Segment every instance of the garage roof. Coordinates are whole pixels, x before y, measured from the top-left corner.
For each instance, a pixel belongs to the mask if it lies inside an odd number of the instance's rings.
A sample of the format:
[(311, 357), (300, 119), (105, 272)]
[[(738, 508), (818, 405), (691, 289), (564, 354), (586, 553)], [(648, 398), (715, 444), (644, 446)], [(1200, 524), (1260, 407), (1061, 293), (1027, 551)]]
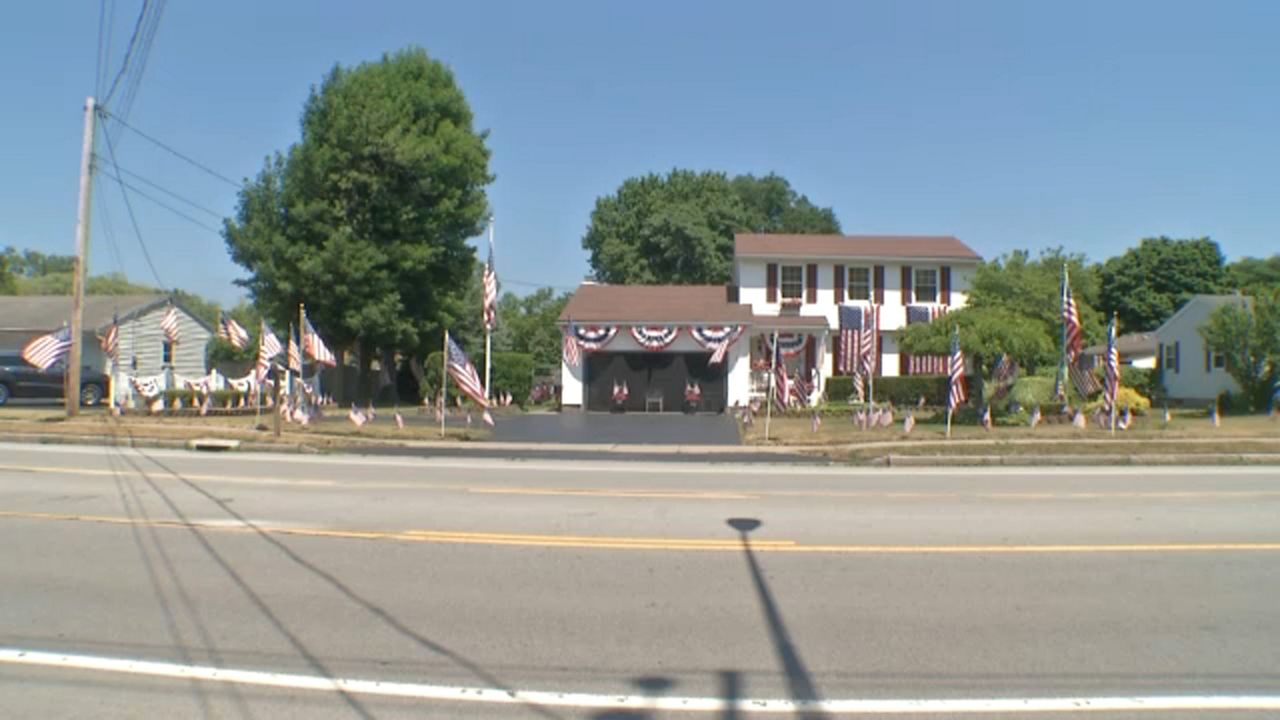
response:
[(729, 289), (723, 285), (616, 285), (584, 283), (572, 295), (560, 316), (560, 322), (588, 323), (651, 324), (748, 324), (752, 319), (751, 307), (729, 301)]

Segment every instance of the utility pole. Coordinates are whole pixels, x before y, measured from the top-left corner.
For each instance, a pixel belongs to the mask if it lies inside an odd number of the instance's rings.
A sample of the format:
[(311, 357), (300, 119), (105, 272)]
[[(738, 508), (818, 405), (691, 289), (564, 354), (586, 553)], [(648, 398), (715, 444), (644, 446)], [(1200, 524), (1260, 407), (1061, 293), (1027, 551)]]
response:
[(84, 128), (79, 189), (78, 215), (76, 231), (76, 254), (73, 271), (71, 330), (71, 344), (65, 377), (65, 408), (68, 417), (75, 417), (79, 413), (81, 369), (83, 352), (83, 310), (89, 237), (92, 182), (92, 159), (95, 129), (96, 102), (94, 97), (90, 96), (86, 100), (84, 111)]

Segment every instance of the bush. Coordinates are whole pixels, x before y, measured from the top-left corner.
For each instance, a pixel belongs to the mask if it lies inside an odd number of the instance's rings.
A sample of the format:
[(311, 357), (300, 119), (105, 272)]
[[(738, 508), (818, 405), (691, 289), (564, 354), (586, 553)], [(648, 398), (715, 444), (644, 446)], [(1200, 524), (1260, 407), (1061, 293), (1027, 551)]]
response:
[[(922, 395), (927, 405), (938, 406), (945, 405), (949, 387), (949, 379), (945, 376), (902, 376), (900, 377), (877, 377), (875, 381), (875, 402), (880, 403), (888, 401), (897, 406), (915, 406)], [(974, 387), (973, 378), (966, 378), (969, 389)]]
[[(1128, 407), (1135, 415), (1143, 415), (1150, 411), (1151, 405), (1150, 400), (1139, 393), (1136, 389), (1122, 385), (1117, 392), (1116, 406), (1118, 414)], [(1091, 413), (1103, 407), (1103, 400), (1100, 398), (1085, 404), (1084, 409), (1085, 413)]]
[[(491, 395), (504, 391), (512, 393), (514, 402), (522, 406), (528, 402), (532, 388), (534, 360), (532, 354), (508, 352), (495, 352), (493, 356), (492, 379), (494, 391)], [(442, 372), (442, 353), (438, 351), (429, 354), (423, 367), (423, 382), (420, 387), (421, 398), (434, 400), (439, 391)], [(482, 354), (472, 360), (483, 383), (484, 364)], [(449, 386), (450, 395), (459, 392), (455, 383)]]
[(1121, 385), (1133, 388), (1140, 394), (1146, 398), (1153, 399), (1162, 396), (1162, 386), (1159, 372), (1154, 369), (1121, 367)]
[(1008, 395), (1008, 403), (1014, 403), (1023, 408), (1032, 408), (1036, 406), (1046, 407), (1054, 402), (1053, 396), (1056, 382), (1055, 377), (1031, 376), (1018, 378), (1014, 383)]
[(833, 403), (845, 403), (854, 395), (853, 382), (854, 378), (851, 376), (834, 376), (827, 378), (825, 384), (825, 392), (828, 402)]
[(168, 389), (163, 392), (165, 407), (168, 408), (172, 407), (174, 400), (179, 399), (182, 403), (184, 407), (196, 407), (198, 403), (198, 395), (194, 390), (186, 389)]
[(233, 390), (227, 390), (217, 390), (211, 393), (211, 402), (214, 407), (225, 407), (228, 401), (230, 401), (231, 407), (239, 406), (241, 398), (245, 395), (241, 391)]

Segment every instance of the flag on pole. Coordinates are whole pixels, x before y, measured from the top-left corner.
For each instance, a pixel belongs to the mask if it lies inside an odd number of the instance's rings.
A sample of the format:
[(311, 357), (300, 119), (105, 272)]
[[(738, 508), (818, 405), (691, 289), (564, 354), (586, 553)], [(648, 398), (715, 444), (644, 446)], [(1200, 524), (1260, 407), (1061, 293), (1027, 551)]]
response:
[(302, 332), (303, 336), (302, 343), (304, 352), (319, 364), (333, 367), (337, 365), (335, 355), (330, 351), (306, 316), (304, 311)]
[(817, 433), (821, 427), (822, 421), (821, 414), (817, 410), (813, 410), (811, 418), (811, 433)]
[(563, 333), (562, 351), (565, 362), (571, 367), (576, 367), (580, 365), (581, 361), (581, 351), (575, 333), (574, 325), (570, 322), (566, 327)]
[(21, 356), (25, 361), (42, 370), (46, 370), (64, 358), (70, 350), (71, 344), (71, 329), (64, 325), (62, 328), (52, 333), (40, 336), (29, 341), (22, 349)]
[(1122, 430), (1127, 430), (1132, 424), (1132, 414), (1130, 406), (1126, 406), (1123, 413), (1117, 421), (1117, 427)]
[(1111, 416), (1116, 412), (1116, 402), (1120, 380), (1119, 373), (1119, 357), (1117, 345), (1117, 320), (1114, 314), (1107, 328), (1107, 352), (1105, 362), (1105, 379), (1102, 408), (1109, 424)]
[(231, 344), (238, 350), (242, 350), (247, 347), (250, 341), (250, 336), (246, 329), (231, 317), (220, 312), (218, 320), (217, 336)]
[(405, 426), (405, 422), (403, 417), (397, 410), (394, 415), (395, 422), (399, 430), (403, 430)]
[(909, 411), (903, 421), (903, 428), (904, 434), (910, 434), (914, 428), (916, 423), (913, 413)]
[(118, 315), (113, 315), (112, 323), (108, 326), (104, 334), (99, 337), (100, 347), (104, 355), (114, 362), (118, 360), (119, 348), (119, 334)]
[(367, 421), (367, 419), (365, 415), (355, 408), (354, 404), (353, 404), (348, 414), (349, 420), (358, 428), (362, 427)]
[(781, 412), (786, 410), (790, 402), (792, 393), (789, 378), (779, 345), (775, 341), (774, 346), (775, 359), (774, 376), (774, 396), (773, 400), (777, 409)]
[(989, 404), (984, 407), (981, 419), (982, 426), (989, 431), (992, 429), (992, 418), (990, 405)]
[(948, 410), (953, 412), (966, 400), (967, 394), (965, 386), (964, 367), (964, 358), (961, 349), (957, 325), (953, 333), (949, 366), (949, 379)]
[(864, 376), (873, 374), (877, 355), (876, 344), (879, 326), (879, 306), (873, 305), (868, 306), (842, 305), (839, 309), (839, 363), (837, 369), (841, 374)]
[(1064, 352), (1068, 363), (1073, 361), (1081, 354), (1083, 339), (1082, 328), (1078, 310), (1069, 282), (1067, 271), (1064, 266), (1063, 273), (1063, 285), (1062, 318), (1064, 326)]
[(268, 373), (272, 360), (280, 354), (282, 350), (281, 342), (263, 319), (260, 328), (258, 357), (255, 369), (258, 382), (262, 382)]
[(291, 323), (289, 332), (287, 356), (287, 365), (289, 370), (301, 374), (303, 363), (301, 354), (293, 325)]
[(494, 422), (489, 410), (489, 402), (486, 397), (485, 389), (472, 363), (451, 336), (446, 334), (448, 354), (446, 365), (449, 376), (454, 379), (460, 390), (480, 406), (483, 410), (483, 420), (488, 426), (493, 426)]
[(491, 224), (490, 229), (488, 258), (483, 270), (483, 320), (485, 329), (491, 331), (496, 325), (496, 305), (498, 298), (498, 286), (494, 258), (492, 228)]
[(1219, 428), (1221, 423), (1217, 400), (1215, 399), (1214, 403), (1209, 406), (1208, 416), (1211, 423), (1214, 428)]
[(160, 325), (166, 339), (171, 344), (176, 344), (179, 339), (179, 320), (177, 308), (173, 304), (169, 304), (165, 313), (162, 317)]
[(1083, 365), (1083, 356), (1068, 364), (1068, 370), (1072, 383), (1083, 397), (1087, 397), (1096, 393), (1103, 389), (1093, 372)]
[(1038, 405), (1032, 410), (1029, 420), (1029, 424), (1030, 428), (1035, 429), (1040, 423), (1042, 418), (1040, 406)]

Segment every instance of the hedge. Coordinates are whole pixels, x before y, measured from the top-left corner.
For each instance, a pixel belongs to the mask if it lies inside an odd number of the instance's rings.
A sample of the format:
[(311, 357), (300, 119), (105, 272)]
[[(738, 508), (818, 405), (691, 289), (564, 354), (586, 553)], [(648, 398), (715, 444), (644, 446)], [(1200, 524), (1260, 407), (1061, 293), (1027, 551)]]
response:
[[(491, 395), (496, 397), (499, 393), (510, 392), (515, 403), (523, 406), (531, 395), (534, 366), (534, 359), (531, 353), (495, 352), (493, 356), (492, 376), (493, 388)], [(428, 356), (424, 365), (424, 378), (419, 390), (423, 398), (434, 398), (438, 392), (442, 370), (442, 352), (436, 351)], [(483, 383), (484, 365), (484, 357), (482, 353), (472, 359)], [(451, 395), (459, 392), (457, 385), (451, 383), (449, 389)]]

